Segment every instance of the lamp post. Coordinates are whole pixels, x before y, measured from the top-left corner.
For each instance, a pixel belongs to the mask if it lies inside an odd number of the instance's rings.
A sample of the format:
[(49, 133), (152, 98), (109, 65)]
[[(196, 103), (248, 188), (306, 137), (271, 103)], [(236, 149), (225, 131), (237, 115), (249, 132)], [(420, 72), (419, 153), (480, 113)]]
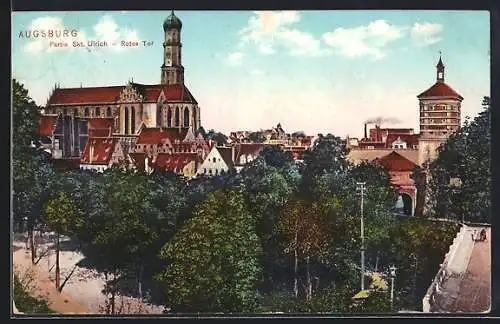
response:
[(361, 290), (364, 290), (364, 281), (365, 269), (365, 265), (364, 244), (364, 217), (363, 213), (364, 203), (364, 198), (365, 182), (357, 182), (357, 188), (360, 192), (361, 196), (360, 205), (360, 224), (361, 230), (360, 228), (361, 236)]
[(392, 264), (389, 268), (390, 272), (391, 282), (391, 294), (390, 298), (391, 302), (391, 310), (393, 309), (394, 291), (394, 280), (396, 276), (396, 267), (393, 265)]

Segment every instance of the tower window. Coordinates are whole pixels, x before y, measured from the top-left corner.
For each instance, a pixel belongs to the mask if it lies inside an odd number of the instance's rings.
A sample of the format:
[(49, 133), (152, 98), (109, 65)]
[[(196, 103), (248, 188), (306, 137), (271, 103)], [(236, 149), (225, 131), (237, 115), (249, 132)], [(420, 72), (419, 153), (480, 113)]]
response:
[(112, 111), (111, 107), (107, 107), (107, 116), (110, 117), (112, 116)]

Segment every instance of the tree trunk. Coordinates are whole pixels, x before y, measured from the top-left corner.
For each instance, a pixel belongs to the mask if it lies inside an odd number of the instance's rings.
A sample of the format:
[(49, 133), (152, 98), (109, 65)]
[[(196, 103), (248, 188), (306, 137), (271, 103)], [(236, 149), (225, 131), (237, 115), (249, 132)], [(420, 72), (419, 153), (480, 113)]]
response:
[(60, 290), (60, 265), (59, 258), (60, 242), (59, 233), (57, 233), (56, 238), (56, 263), (55, 278), (55, 282), (56, 288), (59, 292)]
[(30, 228), (28, 231), (29, 240), (29, 244), (31, 252), (31, 256), (32, 264), (35, 264), (36, 255), (36, 251), (34, 241), (34, 232), (33, 228)]
[(306, 298), (308, 301), (311, 300), (312, 296), (312, 282), (310, 272), (310, 259), (308, 255), (306, 258), (306, 271), (307, 289)]
[(298, 233), (296, 229), (295, 236), (294, 256), (294, 292), (296, 299), (298, 296), (298, 254), (297, 249)]
[(141, 263), (139, 268), (138, 279), (138, 296), (141, 301), (143, 297), (142, 286), (143, 273), (144, 267), (142, 263)]

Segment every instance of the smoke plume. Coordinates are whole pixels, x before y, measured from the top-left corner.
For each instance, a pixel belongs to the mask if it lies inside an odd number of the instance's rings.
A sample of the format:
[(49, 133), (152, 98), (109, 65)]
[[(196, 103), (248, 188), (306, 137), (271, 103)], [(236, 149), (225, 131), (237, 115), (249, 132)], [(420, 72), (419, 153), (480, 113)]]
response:
[(371, 118), (365, 121), (364, 123), (367, 124), (375, 124), (379, 125), (383, 123), (394, 124), (399, 123), (402, 121), (397, 118), (393, 117), (374, 117), (376, 118)]

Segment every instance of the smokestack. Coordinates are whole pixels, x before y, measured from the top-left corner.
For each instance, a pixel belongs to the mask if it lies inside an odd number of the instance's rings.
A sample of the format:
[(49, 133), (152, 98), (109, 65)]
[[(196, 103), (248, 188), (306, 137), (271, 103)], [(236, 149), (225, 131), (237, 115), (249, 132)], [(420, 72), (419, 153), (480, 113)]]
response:
[(365, 140), (368, 136), (367, 135), (367, 123), (365, 123), (364, 126), (364, 138)]

